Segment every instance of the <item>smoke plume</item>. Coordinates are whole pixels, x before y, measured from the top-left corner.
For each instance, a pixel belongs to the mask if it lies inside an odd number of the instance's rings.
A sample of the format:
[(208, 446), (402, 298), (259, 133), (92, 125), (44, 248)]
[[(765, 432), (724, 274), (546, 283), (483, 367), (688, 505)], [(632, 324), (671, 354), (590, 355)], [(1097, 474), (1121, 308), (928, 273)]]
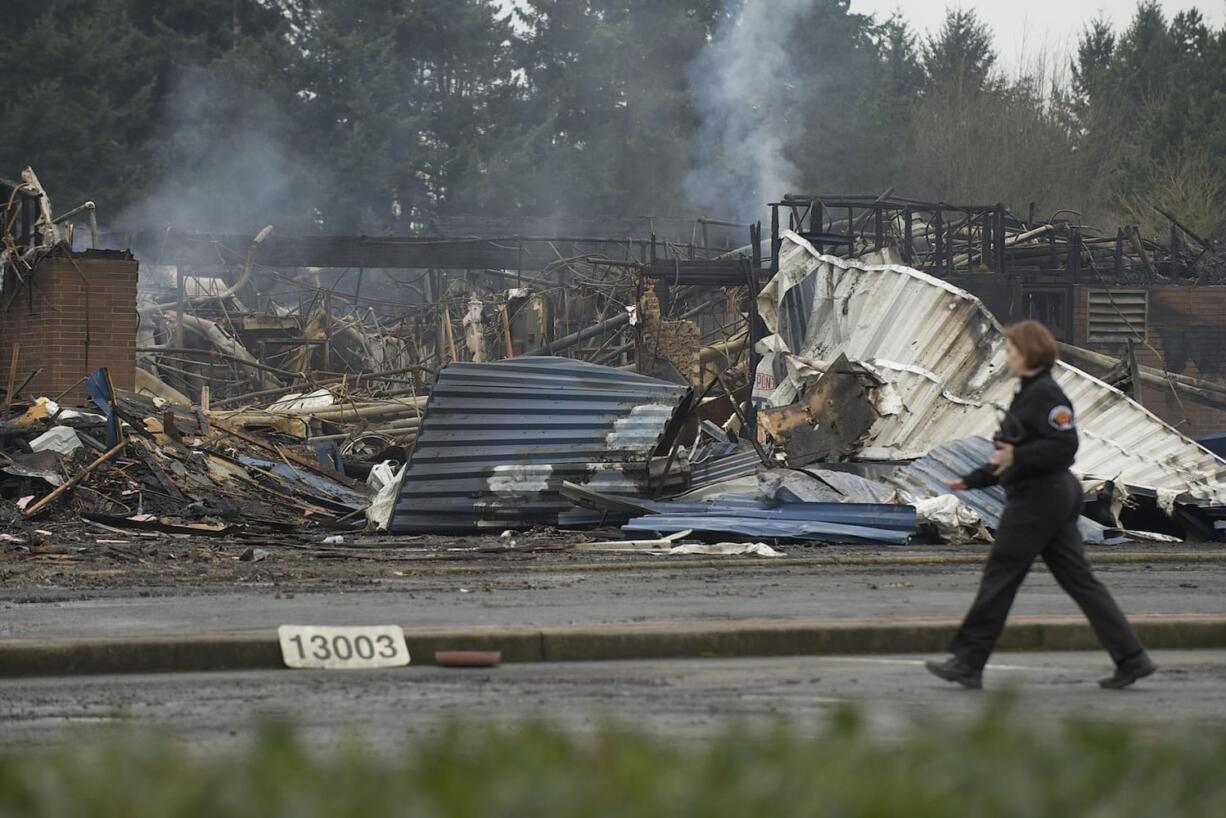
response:
[(329, 182), (324, 169), (312, 165), (292, 147), (296, 128), (287, 114), (258, 91), (244, 88), (206, 71), (193, 71), (181, 78), (154, 144), (157, 167), (141, 169), (159, 178), (151, 193), (109, 221), (118, 230), (154, 229), (171, 226), (187, 232), (252, 233), (272, 222), (292, 232), (305, 232), (311, 223), (310, 205)]
[(687, 192), (693, 204), (710, 212), (732, 213), (742, 218), (757, 218), (763, 206), (797, 187), (802, 174), (786, 154), (788, 126), (805, 94), (797, 83), (814, 81), (792, 67), (784, 41), (813, 4), (811, 0), (744, 0), (737, 18), (726, 25), (689, 68), (690, 89), (701, 118), (694, 165), (687, 178)]

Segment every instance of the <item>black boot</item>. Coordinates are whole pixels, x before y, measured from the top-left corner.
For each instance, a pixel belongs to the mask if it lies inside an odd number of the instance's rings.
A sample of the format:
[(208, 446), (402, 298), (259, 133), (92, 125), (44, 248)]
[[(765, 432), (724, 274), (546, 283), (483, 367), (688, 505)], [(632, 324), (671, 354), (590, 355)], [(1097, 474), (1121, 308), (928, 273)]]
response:
[(954, 682), (970, 689), (980, 689), (982, 685), (982, 671), (970, 665), (956, 657), (952, 657), (942, 662), (930, 660), (925, 662), (926, 669), (934, 675), (947, 681)]
[(1145, 652), (1141, 651), (1119, 663), (1111, 677), (1104, 678), (1099, 681), (1100, 687), (1106, 689), (1122, 689), (1131, 685), (1140, 679), (1149, 676), (1157, 670), (1157, 666), (1153, 663)]

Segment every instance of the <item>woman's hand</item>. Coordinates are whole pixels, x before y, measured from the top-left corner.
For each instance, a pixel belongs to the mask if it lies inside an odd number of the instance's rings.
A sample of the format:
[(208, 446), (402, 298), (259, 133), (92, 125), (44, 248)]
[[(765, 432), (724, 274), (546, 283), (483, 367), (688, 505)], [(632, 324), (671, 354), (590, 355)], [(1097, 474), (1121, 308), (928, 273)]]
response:
[(1006, 470), (1014, 465), (1015, 447), (1013, 444), (997, 442), (996, 449), (992, 455), (989, 462), (996, 467), (994, 472), (998, 477)]
[(964, 479), (960, 478), (952, 480), (946, 482), (946, 486), (952, 490), (957, 491), (964, 491), (968, 489)]

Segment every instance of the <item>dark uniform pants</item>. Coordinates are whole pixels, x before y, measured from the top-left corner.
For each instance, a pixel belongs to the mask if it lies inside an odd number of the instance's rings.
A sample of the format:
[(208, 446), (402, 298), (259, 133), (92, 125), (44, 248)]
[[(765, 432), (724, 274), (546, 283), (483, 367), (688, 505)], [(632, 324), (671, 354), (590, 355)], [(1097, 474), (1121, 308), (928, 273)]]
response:
[(1060, 586), (1082, 609), (1102, 645), (1116, 663), (1142, 651), (1142, 645), (1109, 592), (1094, 575), (1086, 559), (1078, 525), (1083, 496), (1076, 478), (1067, 471), (1037, 478), (1007, 489), (1008, 499), (982, 577), (977, 597), (954, 638), (952, 654), (976, 668), (984, 667), (1005, 624), (1015, 596), (1036, 557), (1041, 557)]

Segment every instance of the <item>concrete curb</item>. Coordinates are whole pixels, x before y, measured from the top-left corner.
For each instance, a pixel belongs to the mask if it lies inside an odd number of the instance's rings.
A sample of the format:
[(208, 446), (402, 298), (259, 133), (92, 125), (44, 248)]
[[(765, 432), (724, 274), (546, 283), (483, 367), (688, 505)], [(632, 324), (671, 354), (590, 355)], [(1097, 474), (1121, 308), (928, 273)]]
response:
[[(415, 664), (431, 664), (436, 650), (501, 650), (503, 662), (547, 662), (919, 653), (943, 654), (959, 622), (952, 620), (928, 620), (746, 620), (727, 622), (676, 622), (572, 626), (472, 628), (406, 630), (406, 640)], [(275, 631), (253, 633), (119, 638), (0, 640), (0, 678), (96, 674), (228, 671), (284, 668)], [(1143, 642), (1152, 649), (1226, 649), (1226, 615), (1198, 616), (1143, 616), (1131, 618)], [(1020, 651), (1094, 650), (1099, 645), (1086, 621), (1076, 618), (1019, 618), (1011, 621), (1001, 640), (1000, 649)]]

